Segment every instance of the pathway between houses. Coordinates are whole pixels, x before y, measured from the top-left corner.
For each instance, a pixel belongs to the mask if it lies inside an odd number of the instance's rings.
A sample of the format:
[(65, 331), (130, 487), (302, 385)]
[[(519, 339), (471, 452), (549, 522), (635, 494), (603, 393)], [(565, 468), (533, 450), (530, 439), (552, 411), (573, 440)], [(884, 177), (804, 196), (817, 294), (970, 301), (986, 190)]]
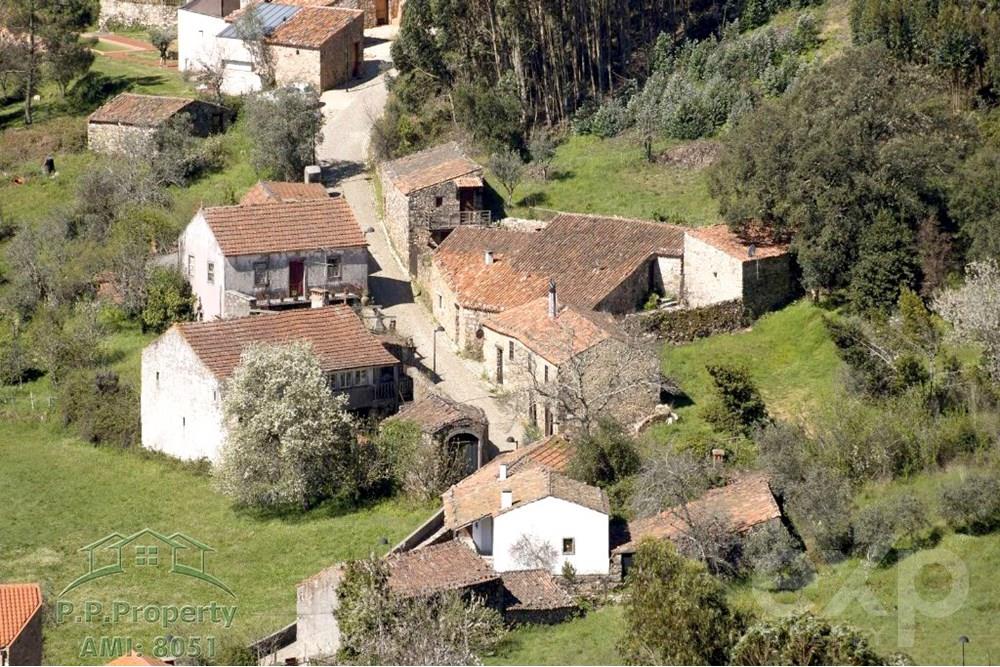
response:
[[(395, 36), (395, 26), (383, 26), (365, 31), (365, 72), (360, 82), (355, 81), (351, 86), (328, 91), (323, 94), (325, 121), (323, 141), (316, 152), (327, 173), (332, 172), (335, 184), (349, 201), (362, 229), (372, 227), (376, 231), (367, 235), (375, 265), (368, 283), (375, 302), (383, 306), (386, 314), (395, 317), (398, 334), (412, 338), (427, 368), (431, 367), (435, 322), (427, 310), (414, 300), (407, 272), (390, 247), (385, 229), (376, 212), (374, 189), (366, 166), (370, 133), (374, 120), (381, 115), (386, 101), (385, 72), (391, 65), (390, 42)], [(458, 355), (445, 336), (440, 334), (437, 341), (438, 390), (456, 400), (483, 408), (489, 420), (491, 441), (500, 449), (508, 449), (507, 436), (522, 438), (521, 426), (510, 411), (490, 394), (490, 385), (482, 378), (482, 366)]]

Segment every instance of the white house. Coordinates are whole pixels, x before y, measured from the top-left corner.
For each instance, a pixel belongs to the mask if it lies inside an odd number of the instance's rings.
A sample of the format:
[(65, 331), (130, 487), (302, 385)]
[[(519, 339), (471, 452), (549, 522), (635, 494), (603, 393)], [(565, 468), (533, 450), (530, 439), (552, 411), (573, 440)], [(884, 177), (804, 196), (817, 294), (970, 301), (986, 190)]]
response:
[(268, 201), (264, 203), (204, 208), (198, 211), (179, 239), (178, 262), (198, 299), (202, 318), (206, 320), (244, 316), (257, 309), (277, 309), (309, 305), (310, 291), (321, 290), (335, 301), (357, 300), (367, 291), (368, 257), (367, 243), (347, 201), (341, 197), (327, 197), (323, 192), (320, 198)]
[(143, 446), (186, 460), (216, 459), (225, 436), (221, 407), (226, 382), (239, 363), (242, 352), (250, 343), (274, 343), (306, 342), (310, 344), (330, 382), (331, 390), (347, 395), (349, 410), (394, 410), (401, 402), (401, 389), (405, 381), (400, 364), (373, 335), (349, 306), (336, 305), (318, 308), (293, 310), (230, 320), (176, 324), (143, 350), (141, 366), (141, 417)]
[(482, 555), (490, 557), (495, 571), (502, 572), (538, 568), (537, 563), (525, 561), (519, 545), (528, 542), (536, 549), (548, 547), (552, 555), (551, 573), (561, 573), (565, 563), (570, 563), (578, 574), (609, 574), (609, 502), (603, 490), (572, 479), (563, 473), (569, 458), (567, 442), (556, 436), (519, 450), (503, 454), (443, 493), (444, 524), (454, 535)]

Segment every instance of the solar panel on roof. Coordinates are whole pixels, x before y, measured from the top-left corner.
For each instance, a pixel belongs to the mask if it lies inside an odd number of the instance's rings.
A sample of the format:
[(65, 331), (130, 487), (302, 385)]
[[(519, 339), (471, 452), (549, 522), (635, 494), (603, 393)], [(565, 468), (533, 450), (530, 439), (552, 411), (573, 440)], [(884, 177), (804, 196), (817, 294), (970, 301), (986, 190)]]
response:
[[(299, 7), (268, 2), (261, 2), (253, 10), (260, 21), (265, 35), (269, 35), (277, 28), (292, 17), (300, 9)], [(221, 38), (240, 38), (236, 24), (231, 24), (217, 35)]]

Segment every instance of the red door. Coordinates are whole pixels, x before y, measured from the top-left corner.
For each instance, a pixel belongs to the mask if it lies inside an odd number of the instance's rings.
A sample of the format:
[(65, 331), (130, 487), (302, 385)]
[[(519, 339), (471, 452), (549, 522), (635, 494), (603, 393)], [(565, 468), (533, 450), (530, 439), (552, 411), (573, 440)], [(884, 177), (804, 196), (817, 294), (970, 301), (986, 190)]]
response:
[(289, 296), (295, 298), (300, 297), (304, 295), (304, 262), (301, 260), (293, 260), (289, 262)]

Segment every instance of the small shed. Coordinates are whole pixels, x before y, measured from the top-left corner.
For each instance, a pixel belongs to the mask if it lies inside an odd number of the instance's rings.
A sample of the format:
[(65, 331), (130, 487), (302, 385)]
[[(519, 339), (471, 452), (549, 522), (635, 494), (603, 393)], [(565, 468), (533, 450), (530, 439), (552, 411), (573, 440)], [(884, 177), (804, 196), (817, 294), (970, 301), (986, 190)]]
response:
[(457, 402), (442, 395), (432, 393), (418, 401), (408, 404), (393, 418), (413, 422), (417, 424), (425, 438), (444, 446), (465, 449), (465, 458), (468, 464), (467, 473), (473, 472), (485, 462), (488, 439), (488, 420), (483, 410), (474, 406)]
[(95, 152), (108, 154), (152, 150), (156, 132), (170, 120), (181, 114), (188, 114), (191, 118), (193, 135), (203, 137), (225, 130), (230, 118), (230, 112), (222, 106), (191, 98), (158, 96), (122, 93), (92, 113), (88, 118), (88, 147)]

